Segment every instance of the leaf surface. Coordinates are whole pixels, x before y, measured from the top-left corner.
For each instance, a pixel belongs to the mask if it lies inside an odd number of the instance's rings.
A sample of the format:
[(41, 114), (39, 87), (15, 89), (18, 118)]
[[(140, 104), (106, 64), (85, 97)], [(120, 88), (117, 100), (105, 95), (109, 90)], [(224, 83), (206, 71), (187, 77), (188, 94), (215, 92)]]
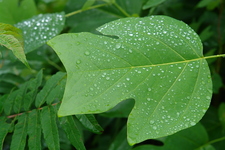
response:
[(202, 54), (202, 45), (200, 40), (196, 33), (183, 22), (164, 16), (153, 16), (144, 18), (127, 18), (114, 21), (99, 27), (98, 31), (106, 35), (115, 36), (119, 39), (100, 35), (95, 35), (88, 33), (66, 34), (55, 37), (47, 43), (53, 47), (63, 63), (68, 73), (67, 83), (63, 100), (58, 113), (60, 117), (75, 114), (99, 113), (106, 111), (112, 108), (117, 104), (122, 101), (130, 98), (135, 99), (135, 104), (128, 118), (128, 142), (132, 145), (147, 139), (163, 137), (194, 125), (200, 120), (209, 106), (212, 93), (212, 86), (209, 69), (207, 63)]
[(13, 24), (12, 25), (25, 19), (27, 19), (33, 16), (34, 14), (35, 16), (37, 12), (34, 0), (1, 0), (0, 3), (0, 22), (11, 24)]
[(73, 116), (65, 116), (67, 117), (63, 117), (59, 118), (61, 127), (62, 127), (64, 131), (65, 131), (68, 138), (74, 147), (80, 150), (86, 150), (86, 149), (82, 140), (82, 137), (80, 132), (74, 120)]
[(88, 115), (76, 115), (76, 116), (82, 125), (87, 129), (92, 132), (97, 134), (101, 134), (103, 131), (102, 127), (100, 126), (95, 118), (95, 116), (91, 114), (86, 114)]
[(11, 50), (12, 50), (13, 54), (22, 62), (28, 67), (29, 67), (24, 51), (23, 39), (21, 30), (11, 25), (3, 23), (0, 23), (0, 45), (2, 45)]
[(61, 32), (64, 26), (65, 20), (65, 18), (64, 13), (56, 13), (52, 14), (42, 14), (33, 17), (24, 21), (17, 23), (15, 26), (19, 28), (23, 31), (24, 39), (24, 47), (25, 53), (26, 53), (30, 52), (43, 45), (49, 40)]
[(27, 135), (27, 127), (28, 115), (24, 114), (23, 115), (17, 116), (18, 123), (15, 126), (14, 132), (12, 137), (12, 141), (10, 147), (11, 150), (23, 150), (25, 148)]
[(28, 124), (28, 128), (27, 132), (29, 136), (28, 143), (28, 145), (29, 149), (36, 150), (41, 150), (41, 130), (40, 115), (40, 111), (38, 110), (31, 110), (33, 111), (29, 113)]
[(53, 107), (51, 106), (47, 106), (43, 108), (41, 112), (41, 123), (42, 129), (46, 143), (47, 144), (49, 149), (52, 150), (58, 150), (60, 149), (59, 142), (59, 138), (58, 129), (56, 123), (56, 113)]

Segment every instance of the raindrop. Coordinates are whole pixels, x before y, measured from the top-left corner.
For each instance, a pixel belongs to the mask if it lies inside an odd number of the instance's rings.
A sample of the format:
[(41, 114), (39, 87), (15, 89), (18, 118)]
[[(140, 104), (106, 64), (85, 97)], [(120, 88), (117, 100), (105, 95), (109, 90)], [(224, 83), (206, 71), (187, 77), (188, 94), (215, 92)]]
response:
[(212, 98), (210, 96), (206, 96), (206, 99), (210, 100)]
[(110, 77), (106, 77), (106, 80), (110, 80)]
[(90, 53), (91, 52), (87, 51), (84, 53), (86, 56), (90, 55)]
[(82, 61), (78, 60), (77, 59), (76, 64), (80, 64), (81, 62)]
[(126, 78), (127, 81), (131, 80), (129, 79), (131, 78)]
[(116, 46), (117, 50), (118, 49), (121, 47), (121, 43), (117, 43)]
[(148, 91), (151, 91), (151, 88), (148, 88)]
[(152, 99), (148, 98), (147, 97), (147, 101), (150, 101)]
[(195, 122), (191, 122), (191, 124), (193, 127), (196, 123)]
[(132, 50), (129, 50), (130, 53), (132, 53)]
[(153, 126), (153, 129), (156, 130), (158, 128), (155, 126)]
[(152, 120), (151, 119), (150, 124), (154, 124), (154, 121)]

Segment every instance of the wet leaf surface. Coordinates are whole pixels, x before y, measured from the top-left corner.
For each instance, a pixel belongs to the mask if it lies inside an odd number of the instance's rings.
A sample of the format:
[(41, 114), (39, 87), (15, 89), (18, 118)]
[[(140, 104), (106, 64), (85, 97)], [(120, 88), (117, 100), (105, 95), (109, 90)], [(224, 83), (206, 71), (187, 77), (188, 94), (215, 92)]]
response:
[(98, 31), (105, 35), (118, 36), (116, 38), (88, 33), (66, 34), (58, 36), (47, 42), (57, 53), (66, 68), (68, 75), (66, 88), (63, 100), (58, 113), (60, 117), (75, 114), (81, 114), (100, 113), (109, 110), (122, 101), (130, 98), (135, 100), (135, 104), (128, 118), (127, 128), (128, 132), (128, 142), (132, 145), (148, 139), (157, 138), (169, 135), (194, 125), (200, 120), (209, 106), (212, 93), (212, 86), (209, 68), (207, 63), (202, 54), (202, 45), (200, 40), (196, 33), (183, 22), (164, 16), (154, 16), (143, 18), (127, 18), (114, 21), (99, 27)]

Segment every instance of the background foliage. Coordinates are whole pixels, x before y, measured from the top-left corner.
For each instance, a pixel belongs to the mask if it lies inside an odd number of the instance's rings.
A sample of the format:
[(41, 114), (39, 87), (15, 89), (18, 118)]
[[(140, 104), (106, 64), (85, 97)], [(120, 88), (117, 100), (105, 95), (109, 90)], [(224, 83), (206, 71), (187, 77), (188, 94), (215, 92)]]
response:
[[(148, 149), (180, 149), (180, 147), (189, 149), (215, 149), (222, 150), (225, 146), (224, 142), (225, 136), (225, 115), (224, 92), (225, 63), (223, 58), (211, 59), (207, 60), (209, 64), (211, 72), (213, 84), (213, 96), (210, 108), (200, 122), (195, 126), (166, 137), (153, 140), (147, 140), (132, 147), (128, 145), (126, 138), (126, 127), (127, 117), (134, 103), (132, 100), (127, 100), (121, 103), (108, 112), (96, 115), (79, 115), (57, 119), (56, 114), (64, 89), (65, 79), (65, 70), (60, 60), (53, 50), (44, 43), (59, 33), (90, 32), (99, 34), (95, 29), (105, 23), (118, 19), (132, 16), (137, 17), (141, 17), (153, 15), (165, 15), (183, 21), (193, 28), (199, 35), (203, 43), (205, 56), (225, 53), (225, 21), (224, 0), (157, 0), (116, 0), (115, 4), (113, 0), (107, 0), (89, 1), (87, 4), (85, 0), (2, 0), (0, 3), (0, 22), (13, 25), (23, 30), (26, 57), (32, 70), (26, 67), (16, 59), (12, 52), (8, 50), (4, 47), (0, 47), (1, 52), (0, 77), (0, 131), (1, 146), (5, 149), (22, 149), (26, 148), (35, 149), (64, 149), (86, 149), (92, 149), (103, 150), (108, 149), (112, 150), (133, 149), (137, 150)], [(94, 6), (102, 6), (94, 9), (90, 8)], [(78, 10), (74, 15), (70, 13)], [(195, 142), (189, 143), (190, 139)], [(23, 27), (24, 23), (28, 26)]]

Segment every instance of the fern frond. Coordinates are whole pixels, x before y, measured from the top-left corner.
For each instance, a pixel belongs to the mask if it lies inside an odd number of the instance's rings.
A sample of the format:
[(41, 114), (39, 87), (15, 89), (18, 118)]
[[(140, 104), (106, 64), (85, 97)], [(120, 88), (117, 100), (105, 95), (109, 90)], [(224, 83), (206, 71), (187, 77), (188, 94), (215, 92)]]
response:
[(78, 121), (91, 131), (95, 133), (99, 133), (102, 132), (102, 129), (93, 115), (78, 115), (79, 120), (74, 116), (69, 116), (60, 118), (58, 123), (57, 112), (64, 92), (66, 81), (66, 73), (59, 72), (51, 77), (45, 84), (41, 90), (38, 90), (42, 84), (43, 73), (41, 70), (36, 76), (36, 78), (30, 80), (21, 85), (19, 89), (12, 91), (9, 95), (5, 95), (0, 98), (0, 148), (4, 149), (3, 144), (5, 139), (10, 132), (12, 132), (12, 139), (10, 149), (15, 150), (22, 150), (27, 147), (33, 150), (39, 150), (43, 149), (42, 145), (43, 137), (48, 149), (56, 150), (60, 150), (60, 145), (59, 128), (63, 129), (69, 140), (74, 147), (79, 150), (84, 150), (86, 149), (83, 142), (81, 133), (80, 129), (76, 123)]

